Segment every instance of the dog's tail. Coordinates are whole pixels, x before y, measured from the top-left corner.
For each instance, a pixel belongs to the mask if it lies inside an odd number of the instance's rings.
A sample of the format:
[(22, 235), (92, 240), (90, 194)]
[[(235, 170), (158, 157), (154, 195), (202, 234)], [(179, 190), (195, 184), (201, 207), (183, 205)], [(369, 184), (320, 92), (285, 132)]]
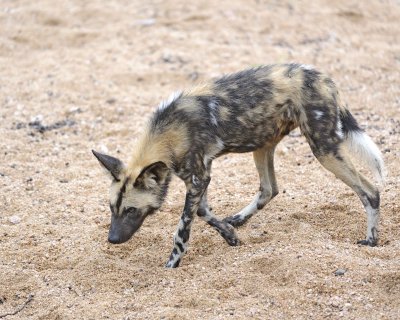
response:
[(342, 131), (345, 139), (343, 143), (345, 148), (347, 148), (348, 152), (365, 165), (369, 169), (373, 172), (377, 180), (382, 184), (384, 184), (386, 173), (384, 162), (380, 151), (377, 146), (372, 140), (359, 126), (357, 122), (350, 112), (350, 111), (344, 108), (341, 108), (339, 116), (342, 128)]

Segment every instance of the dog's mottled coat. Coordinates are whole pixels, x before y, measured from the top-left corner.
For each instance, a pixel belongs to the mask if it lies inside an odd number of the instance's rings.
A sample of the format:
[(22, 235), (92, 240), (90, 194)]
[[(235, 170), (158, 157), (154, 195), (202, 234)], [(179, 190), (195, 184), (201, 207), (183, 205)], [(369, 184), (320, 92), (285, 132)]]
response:
[[(278, 194), (278, 189), (274, 171), (274, 149), (283, 137), (298, 126), (321, 164), (354, 190), (360, 198), (366, 210), (368, 223), (366, 239), (358, 243), (373, 246), (377, 244), (380, 196), (378, 189), (356, 170), (349, 158), (349, 153), (358, 156), (382, 179), (384, 174), (384, 166), (379, 150), (369, 137), (361, 130), (353, 116), (342, 104), (336, 86), (332, 80), (312, 67), (298, 64), (283, 64), (257, 67), (223, 77), (213, 82), (176, 94), (160, 105), (151, 118), (133, 153), (131, 160), (126, 167), (119, 159), (93, 152), (97, 158), (113, 177), (110, 193), (110, 205), (112, 213), (109, 242), (120, 243), (127, 241), (142, 224), (146, 216), (160, 207), (166, 194), (172, 172), (185, 181), (187, 192), (183, 211), (174, 240), (174, 246), (166, 267), (177, 267), (187, 248), (192, 221), (196, 214), (217, 230), (230, 246), (240, 243), (233, 227), (240, 226)], [(210, 181), (211, 162), (217, 157), (230, 152), (253, 152), (255, 164), (260, 178), (260, 188), (253, 201), (238, 213), (222, 220), (213, 215), (207, 204), (207, 188)]]

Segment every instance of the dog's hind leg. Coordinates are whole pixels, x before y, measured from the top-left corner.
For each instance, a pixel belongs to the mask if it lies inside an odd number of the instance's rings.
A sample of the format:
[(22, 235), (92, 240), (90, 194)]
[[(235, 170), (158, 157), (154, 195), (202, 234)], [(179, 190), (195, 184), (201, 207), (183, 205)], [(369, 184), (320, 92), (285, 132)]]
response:
[(354, 192), (358, 195), (367, 213), (367, 230), (366, 239), (358, 241), (359, 244), (373, 246), (377, 245), (378, 239), (379, 208), (380, 202), (380, 195), (378, 189), (369, 182), (361, 173), (357, 172), (350, 160), (341, 155), (328, 154), (324, 156), (317, 156), (320, 163), (328, 170), (332, 172), (335, 176), (343, 181), (347, 185), (352, 188)]
[(251, 203), (244, 208), (238, 213), (223, 220), (234, 226), (241, 226), (259, 210), (263, 208), (268, 202), (278, 194), (278, 188), (275, 176), (274, 165), (274, 157), (275, 145), (268, 145), (253, 152), (253, 156), (260, 179), (260, 186), (259, 191)]

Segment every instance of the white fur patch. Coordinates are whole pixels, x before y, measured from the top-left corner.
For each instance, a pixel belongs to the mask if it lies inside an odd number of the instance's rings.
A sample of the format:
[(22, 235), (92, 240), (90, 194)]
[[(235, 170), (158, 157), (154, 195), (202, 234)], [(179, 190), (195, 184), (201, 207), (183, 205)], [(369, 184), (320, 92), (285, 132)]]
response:
[(257, 206), (257, 204), (261, 194), (262, 193), (258, 192), (254, 199), (253, 199), (251, 203), (244, 208), (238, 213), (234, 215), (234, 217), (239, 216), (241, 220), (242, 219), (247, 219), (247, 217), (251, 216), (256, 212), (258, 211)]
[(158, 109), (161, 110), (166, 109), (168, 107), (182, 95), (182, 91), (177, 91), (173, 93), (169, 96), (169, 98), (163, 101), (159, 104)]
[(218, 125), (218, 122), (216, 114), (217, 112), (218, 105), (215, 101), (211, 101), (208, 105), (209, 109), (210, 109), (210, 113), (211, 123), (216, 126)]
[(319, 110), (316, 110), (314, 111), (315, 119), (318, 120), (322, 117), (324, 113), (323, 112)]
[(301, 64), (301, 65), (300, 67), (304, 70), (314, 70), (315, 68), (314, 66), (306, 64)]
[(224, 148), (224, 144), (222, 140), (219, 138), (217, 138), (217, 144), (216, 144), (218, 148), (219, 152), (220, 151)]
[(340, 119), (338, 119), (337, 122), (337, 126), (336, 133), (338, 137), (342, 138), (344, 137), (342, 127), (342, 123)]
[(382, 183), (384, 183), (386, 173), (384, 164), (381, 153), (376, 145), (366, 133), (362, 132), (351, 132), (345, 142), (345, 146), (348, 148), (349, 152), (357, 157), (361, 161), (367, 165), (374, 173), (377, 179)]
[(192, 184), (195, 186), (197, 186), (200, 182), (199, 178), (195, 175), (192, 175)]
[(377, 231), (379, 220), (379, 212), (377, 209), (373, 209), (370, 205), (368, 205), (365, 207), (367, 214), (367, 239), (370, 238), (376, 238), (374, 237), (378, 235), (377, 234), (373, 234), (373, 229), (375, 229)]

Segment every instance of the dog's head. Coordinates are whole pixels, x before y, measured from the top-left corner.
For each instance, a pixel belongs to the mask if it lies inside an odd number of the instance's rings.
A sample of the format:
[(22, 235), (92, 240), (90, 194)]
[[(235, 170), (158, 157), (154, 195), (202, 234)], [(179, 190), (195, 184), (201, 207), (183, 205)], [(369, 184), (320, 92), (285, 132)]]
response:
[(142, 168), (139, 175), (133, 174), (131, 170), (127, 170), (125, 165), (118, 159), (107, 155), (92, 151), (100, 163), (107, 171), (111, 175), (112, 181), (110, 188), (110, 199), (111, 221), (108, 238), (109, 243), (119, 244), (128, 241), (132, 236), (140, 227), (147, 216), (155, 212), (161, 205), (166, 195), (170, 178), (170, 169), (162, 162), (156, 162)]

